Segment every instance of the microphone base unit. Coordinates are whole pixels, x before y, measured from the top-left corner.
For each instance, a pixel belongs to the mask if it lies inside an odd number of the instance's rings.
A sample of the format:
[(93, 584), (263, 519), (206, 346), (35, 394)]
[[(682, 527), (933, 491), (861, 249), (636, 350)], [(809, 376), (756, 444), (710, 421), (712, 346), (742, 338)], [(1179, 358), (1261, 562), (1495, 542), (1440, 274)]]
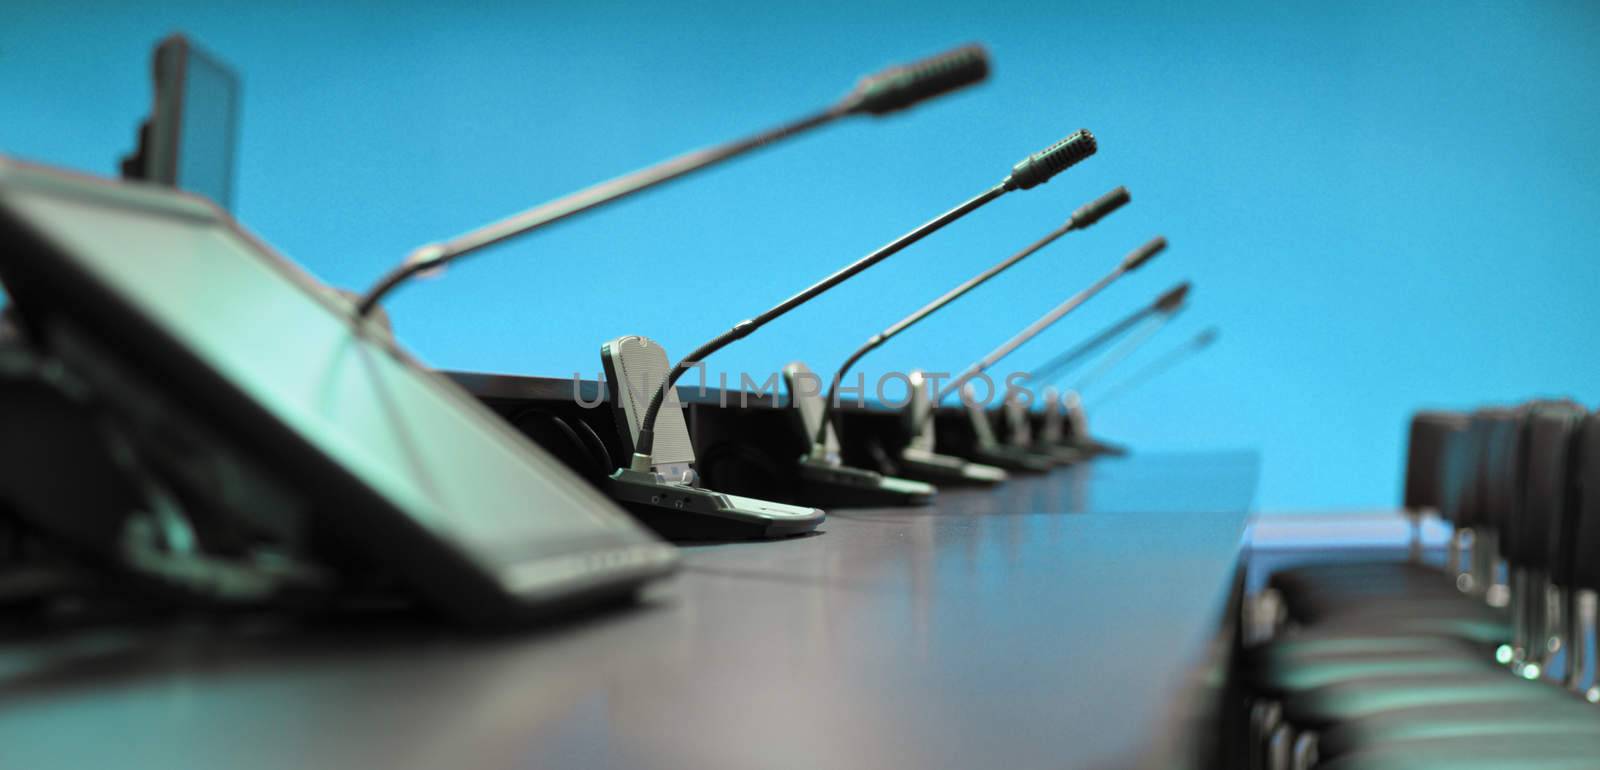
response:
[(609, 477), (606, 487), (612, 498), (648, 527), (669, 540), (730, 540), (782, 538), (812, 532), (825, 520), (825, 511), (816, 508), (797, 506), (726, 494), (681, 483), (662, 481), (654, 473), (620, 469)]
[(1057, 464), (1051, 457), (1035, 453), (1025, 448), (1002, 443), (997, 436), (988, 412), (975, 403), (968, 402), (961, 411), (962, 418), (947, 423), (949, 429), (943, 431), (936, 437), (937, 445), (955, 454), (973, 461), (1021, 473), (1046, 473)]
[(1009, 475), (1004, 469), (914, 447), (906, 447), (898, 459), (899, 472), (906, 477), (925, 481), (943, 486), (994, 486), (1007, 480)]
[(1070, 462), (1079, 462), (1088, 461), (1100, 456), (1123, 457), (1130, 451), (1123, 445), (1091, 438), (1076, 440), (1066, 440), (1055, 443), (1041, 443), (1034, 446), (1034, 451), (1065, 456), (1075, 455), (1077, 459)]
[(1089, 439), (1081, 449), (1090, 456), (1096, 456), (1103, 455), (1115, 457), (1124, 457), (1130, 453), (1126, 446), (1112, 442), (1107, 442), (1096, 439)]
[(805, 499), (830, 508), (859, 507), (919, 506), (930, 504), (938, 489), (931, 484), (920, 481), (889, 476), (870, 470), (833, 463), (807, 455), (799, 460), (799, 474), (801, 485), (801, 496)]
[(964, 454), (969, 460), (1003, 469), (1007, 471), (1031, 474), (1047, 473), (1059, 464), (1053, 456), (1036, 453), (1022, 448), (1002, 446), (974, 446)]
[(1074, 465), (1091, 459), (1096, 453), (1095, 449), (1064, 443), (1051, 443), (1039, 442), (1028, 448), (1029, 452), (1049, 458), (1059, 465)]

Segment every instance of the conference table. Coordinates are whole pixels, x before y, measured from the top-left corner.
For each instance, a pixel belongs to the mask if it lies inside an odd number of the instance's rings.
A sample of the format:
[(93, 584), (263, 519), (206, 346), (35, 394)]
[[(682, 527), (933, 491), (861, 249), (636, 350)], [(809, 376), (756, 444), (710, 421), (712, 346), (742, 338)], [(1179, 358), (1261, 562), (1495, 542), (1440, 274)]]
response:
[(308, 767), (479, 768), (1036, 768), (1178, 767), (1197, 756), (1219, 717), (1217, 684), (1230, 642), (1229, 601), (1237, 599), (1241, 555), (1260, 460), (1252, 453), (1134, 454), (1014, 478), (997, 488), (943, 490), (930, 507), (833, 510), (818, 533), (782, 541), (686, 544), (682, 572), (645, 589), (638, 601), (514, 633), (469, 632), (409, 613), (134, 620), (55, 628), (10, 624), (0, 637), (0, 756), (9, 767), (228, 768)]

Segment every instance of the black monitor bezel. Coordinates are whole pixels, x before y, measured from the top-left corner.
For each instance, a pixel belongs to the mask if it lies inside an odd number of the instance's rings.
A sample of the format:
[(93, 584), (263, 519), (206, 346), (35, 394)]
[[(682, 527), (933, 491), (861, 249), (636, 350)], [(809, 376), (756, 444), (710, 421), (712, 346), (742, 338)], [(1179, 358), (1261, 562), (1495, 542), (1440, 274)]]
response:
[(224, 209), (231, 210), (235, 191), (240, 102), (242, 91), (240, 80), (232, 68), (197, 46), (182, 33), (174, 33), (158, 43), (151, 61), (153, 89), (150, 115), (141, 125), (137, 150), (124, 161), (123, 171), (125, 178), (142, 180), (181, 189), (178, 172), (183, 136), (182, 126), (187, 107), (185, 87), (188, 81), (191, 62), (197, 60), (229, 80), (231, 97), (229, 105), (225, 165), (228, 170), (223, 198), (214, 202)]
[[(600, 557), (626, 550), (651, 549), (654, 560), (642, 566), (588, 574), (557, 596), (530, 597), (508, 593), (495, 575), (506, 570), (502, 563), (491, 567), (435, 535), (289, 427), (141, 313), (93, 274), (80, 268), (51, 241), (0, 204), (0, 277), (36, 340), (48, 340), (51, 326), (58, 318), (93, 334), (106, 348), (120, 352), (119, 362), (172, 389), (195, 418), (238, 440), (246, 451), (280, 478), (301, 480), (330, 528), (343, 541), (359, 547), (443, 611), (473, 622), (502, 623), (540, 617), (607, 595), (631, 592), (643, 581), (671, 572), (673, 549), (633, 523), (586, 538), (568, 539), (523, 559), (524, 566), (543, 558), (556, 563), (587, 552)], [(81, 198), (86, 192), (115, 205), (145, 209), (151, 214), (195, 218), (221, 226), (253, 248), (255, 254), (334, 312), (349, 312), (348, 301), (315, 280), (244, 229), (217, 205), (198, 195), (136, 183), (122, 183), (0, 157), (0, 182), (8, 165), (56, 188), (49, 193)], [(480, 421), (485, 428), (536, 453), (544, 451), (514, 431), (454, 383), (412, 358), (375, 324), (367, 324), (362, 333)]]

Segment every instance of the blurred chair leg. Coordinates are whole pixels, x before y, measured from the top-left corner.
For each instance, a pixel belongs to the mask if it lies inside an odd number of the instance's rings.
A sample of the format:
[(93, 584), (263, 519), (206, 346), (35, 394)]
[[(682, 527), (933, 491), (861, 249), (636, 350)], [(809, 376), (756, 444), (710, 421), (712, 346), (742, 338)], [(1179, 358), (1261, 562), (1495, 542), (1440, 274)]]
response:
[(1568, 590), (1566, 594), (1566, 669), (1563, 682), (1568, 689), (1581, 693), (1591, 678), (1593, 663), (1590, 652), (1591, 634), (1596, 615), (1596, 593), (1585, 590)]
[(1293, 731), (1289, 725), (1280, 723), (1273, 730), (1268, 739), (1266, 746), (1267, 767), (1271, 770), (1288, 770), (1292, 767)]
[(1293, 745), (1292, 770), (1309, 770), (1317, 763), (1317, 738), (1315, 733), (1305, 732), (1296, 737)]
[(1456, 587), (1466, 593), (1473, 593), (1475, 589), (1472, 576), (1471, 548), (1475, 533), (1469, 527), (1454, 531), (1447, 548), (1447, 570), (1456, 575)]
[(1271, 767), (1271, 739), (1281, 722), (1281, 707), (1279, 703), (1262, 700), (1253, 704), (1251, 711), (1250, 757), (1252, 770), (1266, 770)]

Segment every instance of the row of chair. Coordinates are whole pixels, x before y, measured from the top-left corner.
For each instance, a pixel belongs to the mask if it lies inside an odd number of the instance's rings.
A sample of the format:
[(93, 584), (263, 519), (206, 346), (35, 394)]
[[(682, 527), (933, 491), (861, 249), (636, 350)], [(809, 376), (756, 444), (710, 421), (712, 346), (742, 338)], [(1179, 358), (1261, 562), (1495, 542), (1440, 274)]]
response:
[(1412, 513), (1435, 512), (1455, 529), (1443, 566), (1418, 560), (1315, 563), (1276, 571), (1254, 605), (1273, 607), (1280, 624), (1272, 637), (1245, 650), (1239, 672), (1246, 686), (1255, 766), (1266, 768), (1600, 768), (1600, 696), (1589, 646), (1594, 626), (1594, 592), (1600, 589), (1600, 529), (1600, 415), (1568, 401), (1538, 401), (1511, 408), (1487, 408), (1470, 413), (1424, 412), (1411, 421), (1404, 504)]

